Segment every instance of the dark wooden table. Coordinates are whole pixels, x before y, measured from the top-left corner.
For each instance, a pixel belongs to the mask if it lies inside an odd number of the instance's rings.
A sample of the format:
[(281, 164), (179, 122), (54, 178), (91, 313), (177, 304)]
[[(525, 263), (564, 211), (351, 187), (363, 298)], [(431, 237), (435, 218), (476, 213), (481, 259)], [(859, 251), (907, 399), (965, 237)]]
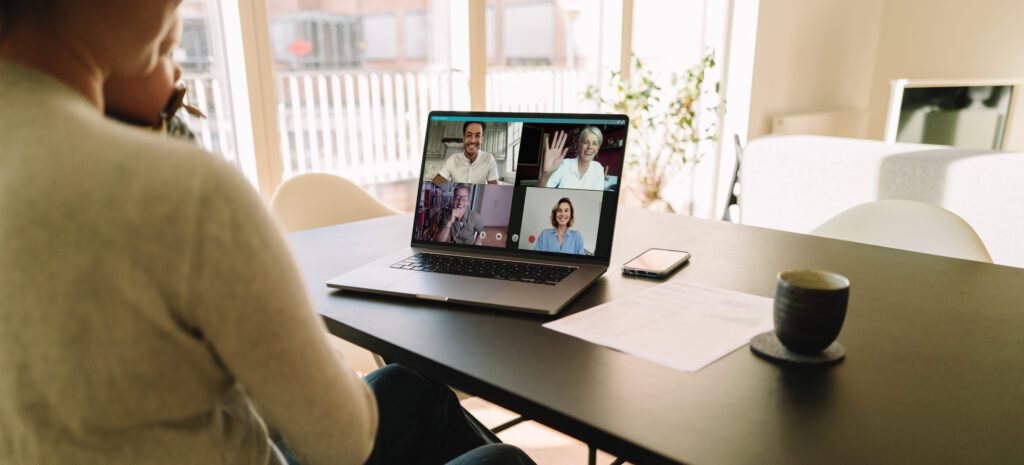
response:
[(738, 225), (628, 209), (620, 211), (610, 271), (563, 313), (568, 314), (653, 286), (653, 282), (622, 277), (618, 271), (623, 262), (652, 246), (689, 250), (693, 260), (671, 278), (771, 297), (777, 271), (798, 268), (824, 268), (847, 275), (852, 283), (848, 315), (839, 339), (848, 351), (845, 362), (827, 369), (789, 369), (761, 360), (744, 347), (694, 374), (679, 372), (543, 328), (546, 318), (476, 308), (330, 291), (324, 281), (400, 247), (409, 240), (410, 214), (296, 233), (289, 237), (314, 305), (335, 334), (432, 377), (511, 409), (634, 463), (753, 464), (1024, 463), (1024, 270)]

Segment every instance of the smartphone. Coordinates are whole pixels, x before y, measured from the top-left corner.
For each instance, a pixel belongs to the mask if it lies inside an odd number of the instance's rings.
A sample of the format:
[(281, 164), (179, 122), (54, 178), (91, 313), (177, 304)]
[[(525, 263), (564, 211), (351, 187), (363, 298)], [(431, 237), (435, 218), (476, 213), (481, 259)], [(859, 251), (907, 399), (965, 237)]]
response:
[(622, 272), (625, 275), (652, 278), (664, 278), (688, 261), (690, 257), (690, 252), (655, 248), (651, 248), (623, 265)]

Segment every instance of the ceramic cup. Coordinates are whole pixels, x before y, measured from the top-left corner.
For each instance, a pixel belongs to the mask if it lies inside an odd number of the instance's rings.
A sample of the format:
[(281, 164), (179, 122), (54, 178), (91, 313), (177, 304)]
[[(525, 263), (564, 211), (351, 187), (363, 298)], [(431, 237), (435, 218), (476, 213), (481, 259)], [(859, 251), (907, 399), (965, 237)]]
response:
[(842, 327), (845, 317), (849, 294), (850, 283), (846, 277), (832, 272), (819, 270), (793, 270), (779, 273), (774, 304), (774, 320), (776, 336), (787, 349), (800, 354), (811, 355), (820, 353), (834, 342)]

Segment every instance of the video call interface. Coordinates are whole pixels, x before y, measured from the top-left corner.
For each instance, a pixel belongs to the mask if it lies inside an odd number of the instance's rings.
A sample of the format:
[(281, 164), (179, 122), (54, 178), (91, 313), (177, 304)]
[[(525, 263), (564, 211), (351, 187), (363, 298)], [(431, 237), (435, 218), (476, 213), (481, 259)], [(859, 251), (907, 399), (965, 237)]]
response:
[(428, 125), (423, 174), (414, 220), (414, 241), (440, 243), (470, 247), (488, 247), (551, 254), (609, 257), (615, 210), (623, 167), (627, 125), (625, 119), (566, 119), (546, 117), (528, 118), (433, 115)]

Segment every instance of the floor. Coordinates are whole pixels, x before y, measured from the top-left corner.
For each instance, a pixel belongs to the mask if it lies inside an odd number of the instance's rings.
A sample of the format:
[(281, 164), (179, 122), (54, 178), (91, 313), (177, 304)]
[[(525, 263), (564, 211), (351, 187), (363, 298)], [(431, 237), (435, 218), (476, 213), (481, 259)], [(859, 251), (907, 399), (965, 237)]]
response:
[[(520, 447), (539, 465), (586, 465), (588, 449), (584, 444), (570, 437), (532, 421), (527, 421), (512, 427), (500, 433), (499, 438), (503, 441)], [(487, 427), (492, 428), (520, 416), (515, 413), (488, 402), (478, 397), (472, 397), (464, 393), (459, 393), (463, 407)], [(378, 367), (370, 352), (334, 336), (329, 336), (328, 340), (332, 345), (360, 375), (367, 373)], [(615, 459), (611, 456), (598, 450), (598, 465), (608, 465)]]
[[(587, 465), (587, 446), (570, 437), (535, 422), (523, 422), (504, 431), (498, 436), (502, 441), (520, 447), (539, 465)], [(462, 401), (463, 406), (486, 426), (493, 427), (517, 417), (518, 415), (479, 398), (473, 397)], [(598, 465), (609, 465), (615, 458), (598, 450), (597, 461)]]

